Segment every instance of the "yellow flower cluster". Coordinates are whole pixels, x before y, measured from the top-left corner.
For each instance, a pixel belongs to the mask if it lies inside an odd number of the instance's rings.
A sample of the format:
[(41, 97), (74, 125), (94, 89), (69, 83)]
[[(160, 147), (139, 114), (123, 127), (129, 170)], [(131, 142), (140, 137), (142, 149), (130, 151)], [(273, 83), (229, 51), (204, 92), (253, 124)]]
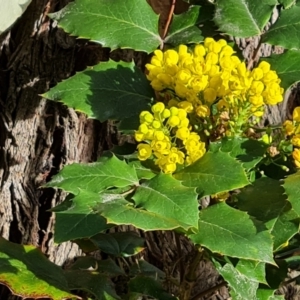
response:
[(199, 135), (195, 132), (191, 132), (191, 128), (187, 116), (187, 110), (180, 108), (172, 107), (168, 110), (162, 102), (158, 102), (151, 107), (152, 112), (142, 111), (140, 115), (140, 125), (138, 131), (135, 132), (135, 139), (139, 142), (143, 142), (138, 145), (138, 158), (142, 161), (146, 160), (153, 155), (155, 163), (164, 173), (173, 173), (176, 171), (177, 165), (189, 165), (204, 155), (205, 151), (205, 143), (201, 142)]
[[(235, 56), (233, 48), (223, 39), (216, 41), (211, 38), (206, 38), (203, 44), (197, 44), (191, 53), (185, 44), (179, 46), (178, 51), (171, 49), (164, 52), (160, 50), (155, 51), (150, 64), (145, 65), (149, 72), (147, 77), (151, 82), (152, 87), (156, 90), (176, 99), (180, 102), (182, 100), (191, 104), (190, 111), (195, 113), (198, 117), (202, 118), (209, 117), (212, 104), (216, 104), (217, 109), (220, 113), (215, 117), (220, 119), (220, 114), (226, 112), (229, 121), (234, 122), (244, 123), (253, 115), (259, 117), (263, 115), (265, 104), (275, 105), (283, 100), (283, 90), (280, 86), (280, 80), (275, 71), (271, 70), (268, 62), (261, 62), (258, 67), (251, 71), (247, 70), (245, 63)], [(187, 105), (185, 102), (180, 105)]]
[(293, 121), (289, 120), (285, 121), (283, 125), (285, 130), (286, 135), (291, 139), (291, 143), (293, 144), (294, 148), (292, 155), (295, 161), (294, 161), (297, 168), (300, 168), (300, 107), (296, 107), (293, 112)]

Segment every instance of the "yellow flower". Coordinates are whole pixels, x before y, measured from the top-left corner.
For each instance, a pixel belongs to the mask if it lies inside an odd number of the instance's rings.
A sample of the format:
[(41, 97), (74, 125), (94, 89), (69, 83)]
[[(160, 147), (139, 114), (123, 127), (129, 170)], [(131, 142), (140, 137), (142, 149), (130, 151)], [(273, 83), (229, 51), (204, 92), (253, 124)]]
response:
[(300, 168), (300, 149), (296, 148), (292, 153), (292, 155), (295, 161), (294, 162), (297, 168)]
[(293, 136), (291, 140), (292, 144), (297, 147), (300, 147), (300, 134), (297, 134)]
[(297, 122), (300, 122), (300, 107), (296, 107), (293, 112), (293, 120)]
[(209, 117), (210, 115), (210, 110), (208, 106), (206, 105), (201, 105), (197, 107), (196, 112), (197, 115), (202, 118)]
[(293, 134), (294, 134), (295, 130), (295, 128), (292, 121), (288, 120), (286, 120), (283, 124), (283, 126), (287, 135), (289, 136)]
[(139, 160), (143, 161), (148, 159), (152, 154), (152, 150), (150, 146), (151, 145), (145, 144), (140, 144), (137, 146), (138, 152), (138, 156)]

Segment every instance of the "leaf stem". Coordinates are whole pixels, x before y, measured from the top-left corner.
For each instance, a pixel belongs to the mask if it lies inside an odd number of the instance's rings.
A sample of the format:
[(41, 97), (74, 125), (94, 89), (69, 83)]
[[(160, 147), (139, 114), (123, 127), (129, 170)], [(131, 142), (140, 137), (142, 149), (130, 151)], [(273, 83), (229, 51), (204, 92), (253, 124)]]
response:
[(163, 41), (164, 40), (168, 32), (171, 22), (175, 7), (176, 1), (177, 0), (172, 0), (172, 2), (169, 13), (168, 18), (165, 25), (164, 31), (162, 37)]
[(190, 295), (193, 287), (196, 281), (197, 276), (196, 275), (196, 270), (198, 267), (200, 262), (203, 258), (203, 255), (204, 251), (202, 248), (198, 248), (196, 254), (193, 258), (192, 262), (190, 263), (188, 272), (185, 276), (183, 281), (181, 284), (181, 295), (180, 299), (185, 300), (189, 300), (191, 299)]

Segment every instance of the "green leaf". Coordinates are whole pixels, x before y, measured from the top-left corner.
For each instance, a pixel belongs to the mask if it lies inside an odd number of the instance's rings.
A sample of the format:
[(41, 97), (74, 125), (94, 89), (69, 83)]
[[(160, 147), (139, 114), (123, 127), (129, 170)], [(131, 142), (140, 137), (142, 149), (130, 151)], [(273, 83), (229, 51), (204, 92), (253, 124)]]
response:
[(234, 266), (228, 263), (227, 263), (223, 266), (217, 262), (215, 260), (215, 265), (218, 271), (222, 276), (228, 283), (230, 287), (230, 294), (234, 300), (256, 299), (256, 292), (258, 288), (259, 285), (257, 281), (253, 281), (249, 278), (243, 274), (238, 271)]
[(99, 204), (93, 209), (98, 212), (107, 219), (107, 223), (110, 223), (118, 225), (132, 225), (138, 228), (146, 231), (155, 230), (169, 230), (181, 227), (188, 229), (190, 227), (185, 224), (183, 224), (173, 219), (164, 217), (164, 216), (135, 207), (130, 203), (124, 199), (117, 199), (117, 200)]
[(143, 295), (147, 295), (159, 300), (176, 300), (177, 298), (172, 296), (164, 290), (161, 284), (158, 280), (156, 280), (153, 278), (140, 275), (139, 275), (129, 281), (129, 289), (131, 293), (138, 293)]
[(274, 264), (272, 250), (272, 239), (270, 233), (267, 231), (259, 231), (253, 222), (246, 213), (235, 209), (222, 202), (200, 211), (199, 220), (199, 233), (189, 235), (189, 236), (193, 242), (207, 248), (213, 252), (232, 257)]
[(25, 11), (32, 0), (12, 0), (8, 1), (4, 0), (0, 0), (0, 8), (1, 6), (0, 15), (0, 34), (2, 33), (11, 27), (15, 22)]
[(254, 282), (263, 283), (267, 284), (265, 276), (266, 276), (265, 267), (265, 263), (255, 261), (247, 260), (240, 259), (236, 266), (236, 270), (240, 273), (244, 275), (252, 281)]
[(100, 273), (96, 271), (82, 270), (66, 270), (64, 273), (68, 281), (69, 288), (72, 290), (81, 290), (89, 293), (95, 296), (97, 300), (110, 300), (121, 299), (116, 293), (114, 289), (113, 284), (108, 276)]
[(271, 289), (264, 286), (265, 287), (259, 287), (258, 291), (257, 289), (256, 298), (258, 300), (273, 300), (280, 299), (284, 300), (284, 296), (274, 295), (276, 289)]
[(220, 150), (223, 152), (228, 152), (231, 157), (235, 158), (240, 161), (245, 169), (249, 170), (253, 168), (262, 160), (265, 153), (268, 147), (269, 146), (261, 141), (252, 139), (242, 138), (236, 138), (230, 139), (226, 138), (221, 140), (221, 142), (215, 142), (210, 144), (210, 151), (216, 152)]
[(160, 278), (158, 279), (163, 279), (166, 277), (164, 272), (159, 269), (153, 265), (144, 260), (138, 260), (135, 264), (131, 265), (130, 270), (130, 275), (132, 276), (141, 275), (149, 277), (153, 277), (155, 279)]
[(299, 73), (300, 71), (300, 51), (293, 50), (289, 50), (284, 53), (279, 55), (273, 55), (269, 58), (265, 58), (263, 59), (271, 64), (271, 68), (276, 71), (281, 81), (280, 85), (286, 90), (292, 85), (295, 83), (300, 81)]
[(25, 246), (12, 243), (0, 237), (0, 283), (6, 285), (11, 290), (13, 294), (26, 298), (50, 298), (54, 300), (81, 298), (70, 293), (66, 279), (61, 268), (51, 262), (43, 255), (41, 251), (33, 246)]
[(88, 117), (97, 119), (102, 122), (111, 119), (124, 119), (139, 114), (142, 110), (146, 110), (150, 101), (155, 96), (149, 82), (146, 78), (142, 71), (135, 67), (133, 62), (129, 63), (123, 62), (115, 62), (111, 60), (88, 68), (84, 71), (80, 72), (55, 86), (42, 96), (48, 99), (61, 102), (69, 107), (73, 108), (88, 115)]
[(137, 160), (127, 163), (129, 164), (127, 165), (134, 166), (135, 169), (138, 177), (140, 179), (150, 179), (156, 176), (156, 175), (151, 169), (146, 167), (141, 161)]
[(80, 193), (73, 198), (73, 204), (68, 210), (56, 212), (55, 232), (54, 237), (56, 243), (61, 243), (66, 241), (78, 239), (86, 237), (90, 237), (111, 227), (111, 225), (107, 225), (106, 219), (101, 216), (93, 211), (92, 207), (102, 200), (101, 199), (98, 194), (86, 191), (80, 191)]
[(249, 215), (263, 222), (270, 231), (270, 232), (273, 237), (274, 247), (274, 251), (278, 250), (288, 242), (299, 230), (299, 217), (295, 211), (294, 211), (284, 195), (284, 191), (279, 181), (266, 177), (264, 177), (257, 180), (250, 186), (245, 187), (237, 196), (239, 209), (248, 212)]
[(296, 215), (300, 216), (300, 203), (299, 199), (300, 189), (300, 169), (297, 173), (290, 175), (284, 179), (284, 182), (283, 187), (288, 198), (288, 200), (291, 204), (293, 209), (298, 214)]
[(59, 174), (55, 175), (51, 181), (45, 186), (59, 188), (74, 194), (78, 194), (79, 190), (85, 190), (91, 192), (98, 193), (110, 187), (124, 187), (132, 185), (138, 185), (138, 179), (134, 168), (126, 164), (125, 162), (118, 159), (114, 156), (110, 158), (106, 157), (102, 157), (95, 163), (84, 164), (82, 163), (65, 166), (63, 170)]
[(267, 23), (271, 16), (273, 9), (278, 2), (275, 0), (269, 0), (265, 1), (257, 0), (218, 0), (216, 3), (216, 7), (214, 19), (220, 30), (225, 33), (238, 37), (245, 38), (261, 34), (264, 27)]
[(198, 205), (197, 194), (194, 188), (189, 188), (184, 186), (170, 175), (160, 174), (139, 186), (133, 197), (133, 199), (138, 207), (142, 207), (148, 211), (158, 214), (168, 219), (173, 219), (177, 221), (198, 228)]
[(276, 260), (276, 266), (274, 265), (266, 265), (266, 278), (268, 283), (268, 287), (272, 288), (273, 289), (278, 289), (279, 286), (285, 279), (287, 277), (288, 269), (287, 263), (283, 260)]
[(136, 232), (118, 232), (116, 233), (100, 233), (92, 237), (91, 240), (100, 250), (106, 253), (119, 257), (127, 257), (135, 255), (144, 249), (144, 239), (139, 236)]
[(96, 271), (100, 273), (114, 277), (122, 275), (125, 275), (125, 273), (111, 258), (103, 260), (105, 259), (99, 260), (94, 258), (94, 257), (88, 256), (84, 256), (86, 257), (78, 257), (74, 264), (71, 265), (70, 270), (83, 270)]
[(193, 164), (174, 174), (174, 177), (178, 180), (182, 181), (182, 184), (189, 187), (197, 187), (197, 192), (202, 196), (210, 195), (218, 193), (232, 190), (243, 187), (249, 183), (247, 177), (241, 164), (233, 158), (228, 153), (220, 152), (213, 153), (208, 151), (204, 156)]
[(287, 9), (293, 6), (294, 5), (295, 5), (297, 0), (279, 0), (279, 3), (283, 5), (285, 9)]
[(108, 47), (113, 50), (117, 48), (131, 48), (137, 51), (144, 51), (149, 53), (156, 49), (162, 42), (158, 32), (158, 20), (159, 16), (155, 14), (146, 1), (134, 0), (127, 1), (119, 0), (115, 0), (112, 2), (104, 0), (77, 0), (74, 2), (70, 3), (60, 11), (48, 15), (53, 19), (58, 21), (58, 25), (67, 32), (80, 38), (88, 39), (101, 44), (104, 47)]
[(198, 6), (190, 6), (189, 10), (179, 15), (174, 15), (174, 16), (169, 29), (168, 34), (165, 39), (164, 42), (173, 46), (173, 47), (177, 46), (181, 44), (200, 43), (204, 38), (202, 34), (202, 28), (200, 28), (200, 24), (208, 20), (210, 15), (212, 19), (213, 8), (213, 4), (209, 6), (202, 7)]
[(262, 42), (267, 43), (273, 45), (277, 45), (282, 47), (286, 49), (300, 49), (300, 22), (299, 18), (300, 12), (300, 3), (287, 10), (283, 10), (280, 14), (280, 16), (276, 23), (270, 27), (266, 33), (262, 37)]

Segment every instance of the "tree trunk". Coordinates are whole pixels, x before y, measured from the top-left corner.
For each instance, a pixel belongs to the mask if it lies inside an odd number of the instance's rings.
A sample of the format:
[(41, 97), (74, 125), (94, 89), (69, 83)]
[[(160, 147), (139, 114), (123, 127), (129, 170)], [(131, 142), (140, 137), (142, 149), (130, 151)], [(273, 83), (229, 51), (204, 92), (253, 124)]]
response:
[[(88, 162), (93, 161), (98, 157), (106, 143), (104, 139), (106, 135), (105, 126), (96, 121), (87, 120), (85, 116), (54, 102), (47, 101), (39, 95), (60, 81), (89, 65), (96, 63), (107, 50), (97, 47), (97, 51), (93, 51), (88, 47), (83, 48), (84, 42), (78, 43), (75, 38), (70, 37), (61, 30), (47, 17), (48, 13), (59, 10), (67, 4), (69, 0), (33, 0), (24, 14), (10, 30), (0, 36), (0, 178), (1, 190), (0, 213), (0, 234), (5, 238), (13, 242), (38, 246), (47, 254), (52, 261), (60, 265), (81, 253), (74, 243), (64, 243), (58, 246), (54, 245), (52, 237), (53, 233), (54, 215), (47, 210), (61, 202), (65, 196), (62, 192), (39, 188), (61, 169), (63, 165), (75, 162)], [(5, 287), (0, 295), (0, 299), (16, 299), (7, 295)]]
[[(65, 165), (75, 162), (94, 162), (100, 155), (103, 149), (107, 149), (111, 144), (106, 125), (93, 120), (87, 120), (85, 116), (54, 102), (48, 101), (39, 96), (53, 86), (89, 65), (108, 59), (109, 50), (83, 41), (77, 41), (56, 27), (56, 23), (48, 19), (47, 14), (59, 10), (67, 4), (70, 0), (33, 0), (24, 14), (10, 30), (0, 36), (0, 182), (1, 186), (0, 217), (0, 235), (13, 242), (38, 246), (55, 264), (62, 265), (81, 253), (77, 246), (71, 242), (54, 245), (53, 236), (54, 215), (47, 211), (65, 199), (65, 193), (51, 189), (39, 188), (45, 183)], [(144, 254), (148, 261), (162, 268), (169, 275), (172, 271), (175, 262), (193, 251), (191, 244), (184, 238), (177, 239), (172, 232), (153, 232), (145, 234), (148, 251)], [(209, 262), (201, 261), (198, 269), (199, 277), (193, 293), (197, 293), (215, 285), (220, 277)], [(126, 50), (112, 54), (114, 58), (131, 59), (134, 52)], [(230, 296), (224, 286), (214, 297), (210, 292), (211, 299), (226, 299)], [(20, 299), (11, 295), (6, 287), (1, 287), (0, 292), (0, 299)], [(177, 270), (178, 274), (189, 261), (178, 263)], [(146, 55), (138, 54), (135, 58), (144, 60)]]

